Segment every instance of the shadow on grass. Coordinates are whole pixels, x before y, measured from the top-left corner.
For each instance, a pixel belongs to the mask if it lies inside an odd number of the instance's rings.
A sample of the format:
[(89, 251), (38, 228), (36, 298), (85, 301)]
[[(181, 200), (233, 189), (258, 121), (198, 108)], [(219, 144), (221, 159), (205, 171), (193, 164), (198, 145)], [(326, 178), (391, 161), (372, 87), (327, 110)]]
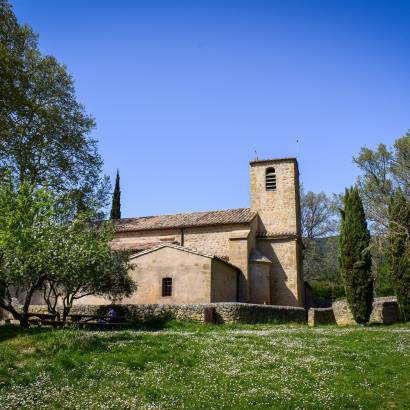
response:
[(0, 325), (0, 343), (7, 340), (12, 339), (19, 336), (26, 335), (34, 335), (49, 332), (53, 330), (52, 328), (33, 327), (27, 328), (29, 329), (24, 329), (17, 325), (7, 324), (3, 324), (5, 325)]

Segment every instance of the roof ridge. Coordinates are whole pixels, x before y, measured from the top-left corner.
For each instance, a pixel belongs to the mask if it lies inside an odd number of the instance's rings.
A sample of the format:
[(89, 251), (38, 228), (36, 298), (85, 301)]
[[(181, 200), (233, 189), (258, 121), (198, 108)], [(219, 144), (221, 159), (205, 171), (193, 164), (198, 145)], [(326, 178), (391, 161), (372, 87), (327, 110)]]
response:
[(230, 209), (209, 211), (197, 211), (185, 213), (150, 216), (145, 216), (130, 218), (125, 218), (114, 221), (117, 232), (126, 231), (165, 229), (204, 226), (238, 224), (249, 224), (256, 216), (258, 213), (250, 208), (234, 208)]

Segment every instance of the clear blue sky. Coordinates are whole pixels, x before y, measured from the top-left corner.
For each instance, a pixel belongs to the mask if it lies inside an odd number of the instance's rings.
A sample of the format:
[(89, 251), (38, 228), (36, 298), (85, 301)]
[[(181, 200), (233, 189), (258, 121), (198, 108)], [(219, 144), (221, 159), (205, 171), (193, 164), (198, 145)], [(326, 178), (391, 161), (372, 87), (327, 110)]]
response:
[(356, 181), (357, 171), (351, 159), (364, 146), (375, 147), (380, 141), (390, 145), (410, 127), (410, 1), (389, 0), (383, 1), (257, 1), (193, 1), (13, 0), (12, 4), (20, 22), (29, 23), (40, 36), (41, 50), (67, 65), (75, 80), (78, 98), (98, 121), (93, 136), (98, 139), (107, 174), (114, 176), (117, 166), (121, 174), (123, 216), (132, 216), (241, 207), (249, 206), (249, 162), (256, 150), (259, 158), (293, 156), (297, 154), (296, 139), (300, 140), (299, 155), (301, 178), (307, 190), (339, 192)]

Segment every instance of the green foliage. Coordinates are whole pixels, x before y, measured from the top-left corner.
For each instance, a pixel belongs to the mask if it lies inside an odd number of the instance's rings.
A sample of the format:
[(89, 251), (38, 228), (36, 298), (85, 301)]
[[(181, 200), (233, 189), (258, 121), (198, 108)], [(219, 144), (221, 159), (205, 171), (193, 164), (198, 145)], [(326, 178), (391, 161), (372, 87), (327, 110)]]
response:
[[(304, 279), (311, 283), (327, 283), (331, 286), (337, 286), (340, 282), (340, 278), (339, 269), (337, 261), (338, 249), (338, 242), (337, 237), (333, 236), (338, 230), (337, 224), (338, 217), (336, 197), (331, 198), (322, 192), (317, 194), (312, 192), (305, 193), (302, 187), (301, 192), (301, 217), (303, 244), (303, 265)], [(330, 295), (326, 294), (325, 299), (329, 300)]]
[(353, 316), (357, 323), (368, 323), (372, 309), (373, 293), (373, 278), (371, 272), (370, 234), (367, 228), (367, 224), (361, 199), (356, 188), (346, 189), (344, 200), (344, 209), (342, 213), (341, 231), (339, 240), (340, 246), (339, 262), (341, 272), (345, 287), (346, 295)]
[(110, 215), (110, 219), (117, 220), (117, 219), (121, 219), (121, 197), (120, 184), (120, 180), (119, 171), (117, 170), (115, 185), (114, 193), (113, 194), (111, 211)]
[(302, 186), (300, 195), (301, 199), (301, 214), (302, 236), (307, 242), (313, 239), (327, 237), (337, 232), (338, 226), (338, 216), (335, 197), (331, 198), (327, 196), (324, 192), (316, 193), (310, 191), (305, 193)]
[(102, 160), (97, 150), (97, 142), (88, 135), (95, 125), (94, 119), (85, 113), (84, 107), (76, 100), (74, 83), (65, 66), (58, 63), (54, 57), (42, 55), (38, 47), (38, 38), (29, 27), (19, 25), (8, 2), (4, 0), (0, 0), (0, 175), (6, 171), (11, 173), (16, 182), (20, 183), (24, 181), (33, 186), (46, 186), (59, 194), (65, 194), (75, 208), (78, 200), (89, 209), (98, 209), (105, 204), (109, 190), (109, 182), (107, 178), (101, 178)]
[(312, 294), (315, 299), (322, 299), (327, 301), (332, 302), (338, 299), (345, 297), (345, 290), (343, 285), (337, 284), (330, 282), (314, 282), (309, 283), (312, 290)]
[(410, 213), (410, 205), (399, 188), (392, 197), (389, 208), (389, 249), (388, 253), (389, 257), (389, 263), (391, 276), (394, 281), (398, 302), (402, 316), (405, 321), (410, 321), (410, 251), (409, 247)]
[[(135, 290), (135, 285), (128, 276), (129, 262), (129, 253), (111, 250), (110, 245), (113, 235), (112, 225), (108, 222), (90, 224), (88, 214), (79, 214), (72, 221), (70, 210), (64, 207), (62, 202), (50, 191), (44, 188), (35, 188), (24, 181), (17, 189), (10, 178), (5, 178), (0, 184), (0, 306), (8, 311), (26, 327), (27, 315), (33, 293), (43, 287), (45, 298), (51, 312), (55, 313), (58, 300), (62, 300), (64, 308), (64, 319), (75, 300), (86, 295), (106, 295), (114, 300)], [(23, 300), (22, 312), (17, 311), (13, 301), (16, 297)]]
[(333, 283), (335, 285), (341, 284), (341, 280), (338, 263), (338, 257), (339, 247), (338, 242), (339, 238), (336, 236), (331, 237), (319, 238), (304, 242), (308, 242), (304, 249), (303, 260), (303, 271), (305, 280), (312, 282), (312, 281)]
[(54, 256), (53, 264), (44, 285), (43, 293), (50, 312), (58, 314), (56, 307), (60, 299), (63, 306), (63, 320), (65, 320), (68, 313), (76, 300), (89, 295), (97, 295), (106, 296), (115, 301), (124, 296), (129, 296), (135, 289), (135, 283), (128, 277), (129, 263), (129, 256), (128, 252), (111, 250), (110, 243), (113, 237), (113, 230), (111, 224), (107, 222), (95, 224), (90, 224), (86, 215), (78, 215), (74, 220), (67, 223), (63, 223), (59, 228), (50, 244), (50, 250)]
[(371, 229), (381, 235), (385, 235), (389, 225), (388, 208), (391, 197), (399, 187), (407, 199), (410, 195), (410, 180), (408, 171), (410, 168), (410, 132), (408, 132), (402, 137), (397, 139), (391, 149), (380, 143), (376, 150), (372, 150), (368, 148), (362, 148), (360, 154), (353, 160), (358, 166), (362, 173), (358, 180), (358, 185), (368, 219), (371, 221)]
[(386, 240), (382, 241), (378, 240), (380, 246), (372, 246), (372, 269), (374, 280), (374, 292), (377, 297), (392, 296), (396, 295), (396, 289), (395, 291), (394, 281), (392, 281), (392, 277), (389, 270), (389, 261), (386, 249), (388, 249), (388, 244)]
[[(49, 270), (54, 261), (54, 255), (50, 247), (55, 233), (55, 227), (54, 222), (56, 214), (52, 195), (45, 189), (34, 189), (27, 183), (22, 183), (17, 192), (10, 177), (0, 181), (0, 281), (2, 289), (0, 303), (1, 307), (11, 312), (25, 327), (27, 318), (27, 313), (34, 291), (42, 285)], [(17, 313), (12, 303), (12, 298), (20, 293), (23, 295), (23, 314)]]
[[(314, 240), (304, 252), (304, 277), (314, 289), (314, 293), (317, 283), (320, 289), (323, 283), (324, 288), (330, 287), (329, 291), (322, 290), (325, 294), (330, 295), (332, 294), (331, 288), (335, 289), (343, 285), (338, 262), (339, 246), (339, 236), (334, 237), (320, 238)], [(378, 238), (372, 238), (372, 271), (374, 279), (374, 292), (377, 297), (388, 296), (392, 296), (396, 294), (394, 282), (389, 271), (389, 265), (388, 258), (385, 251), (388, 246), (387, 242)], [(317, 293), (322, 293), (321, 288)], [(323, 298), (327, 300), (332, 300), (325, 297)]]

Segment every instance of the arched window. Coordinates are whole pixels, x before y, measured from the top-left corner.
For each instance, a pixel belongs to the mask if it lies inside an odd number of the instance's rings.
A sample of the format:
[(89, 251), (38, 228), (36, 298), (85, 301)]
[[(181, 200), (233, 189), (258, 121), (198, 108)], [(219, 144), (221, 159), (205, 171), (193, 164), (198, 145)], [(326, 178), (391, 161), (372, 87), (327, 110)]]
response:
[(162, 295), (163, 297), (167, 297), (172, 296), (172, 278), (167, 277), (162, 279)]
[(265, 178), (266, 188), (267, 191), (275, 191), (277, 187), (276, 174), (275, 169), (271, 167), (266, 169), (266, 174)]

